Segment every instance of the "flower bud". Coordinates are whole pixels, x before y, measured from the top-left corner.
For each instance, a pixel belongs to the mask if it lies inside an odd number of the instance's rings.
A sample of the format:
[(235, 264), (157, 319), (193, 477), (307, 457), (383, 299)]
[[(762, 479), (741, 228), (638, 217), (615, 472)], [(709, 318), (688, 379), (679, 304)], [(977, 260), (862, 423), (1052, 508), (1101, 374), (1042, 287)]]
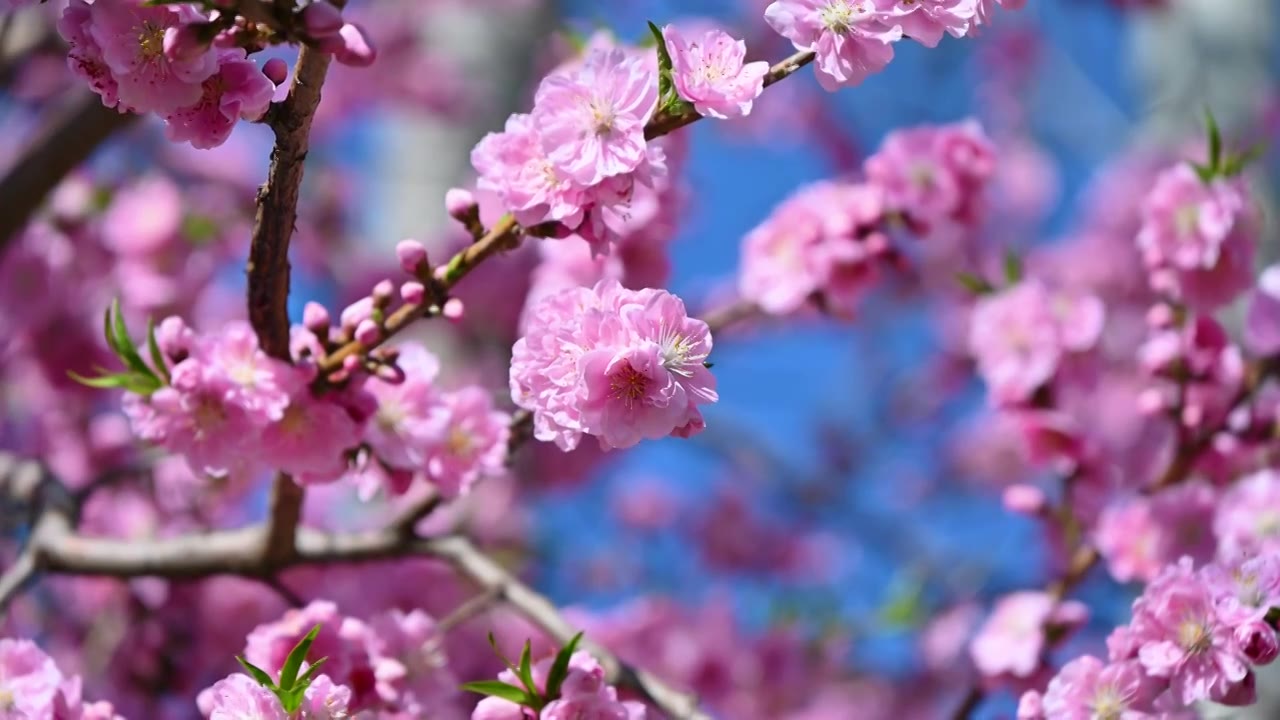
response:
[(274, 84), (278, 86), (283, 84), (287, 81), (289, 69), (287, 64), (282, 58), (271, 58), (263, 65), (262, 70), (265, 76)]
[(461, 299), (455, 297), (447, 300), (442, 309), (442, 315), (449, 320), (460, 320), (463, 316), (465, 308)]
[(413, 281), (404, 283), (401, 287), (400, 292), (402, 300), (406, 303), (415, 306), (424, 304), (426, 295), (426, 288), (421, 282)]
[(164, 33), (162, 46), (165, 57), (170, 60), (177, 62), (191, 62), (209, 49), (209, 42), (202, 36), (200, 28), (191, 24), (183, 24), (167, 28)]
[(470, 222), (474, 217), (478, 217), (478, 205), (474, 196), (470, 191), (460, 188), (451, 188), (445, 194), (445, 206), (449, 215), (456, 220), (465, 224)]
[(371, 319), (374, 308), (372, 298), (366, 297), (353, 303), (343, 310), (341, 314), (341, 326), (345, 329), (352, 329), (359, 325), (364, 320)]
[(1255, 620), (1243, 624), (1237, 627), (1234, 632), (1235, 641), (1245, 656), (1255, 665), (1266, 665), (1274, 661), (1280, 653), (1280, 644), (1277, 640), (1276, 631), (1264, 622)]
[(325, 0), (314, 0), (301, 10), (301, 18), (306, 32), (312, 37), (318, 39), (334, 36), (342, 30), (344, 23), (341, 10)]
[(314, 302), (309, 302), (304, 306), (303, 317), (303, 325), (309, 330), (315, 333), (327, 332), (331, 323), (331, 318), (328, 310), (321, 304)]
[(390, 303), (395, 293), (395, 285), (390, 279), (384, 279), (376, 284), (373, 289), (371, 295), (375, 307), (384, 308)]
[(406, 239), (397, 244), (396, 251), (398, 259), (403, 270), (407, 273), (418, 276), (428, 268), (428, 251), (420, 242), (410, 239)]
[(381, 336), (381, 331), (377, 324), (371, 319), (364, 319), (358, 324), (355, 333), (355, 340), (363, 345), (368, 346), (376, 344)]
[(1047, 504), (1047, 499), (1043, 490), (1032, 485), (1024, 484), (1015, 484), (1006, 488), (1003, 493), (1003, 503), (1005, 508), (1011, 512), (1028, 515), (1036, 515), (1042, 512)]

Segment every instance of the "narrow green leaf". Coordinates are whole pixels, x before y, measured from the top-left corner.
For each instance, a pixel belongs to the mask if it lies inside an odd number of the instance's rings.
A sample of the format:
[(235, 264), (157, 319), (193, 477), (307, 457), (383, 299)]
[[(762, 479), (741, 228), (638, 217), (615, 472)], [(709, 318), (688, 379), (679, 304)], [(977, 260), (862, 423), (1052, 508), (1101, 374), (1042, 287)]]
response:
[(327, 656), (321, 658), (310, 664), (308, 668), (296, 679), (293, 691), (304, 691), (311, 683), (320, 668), (328, 660)]
[(167, 384), (170, 378), (168, 365), (163, 353), (160, 348), (156, 339), (155, 332), (155, 325), (153, 320), (149, 318), (147, 332), (147, 341), (150, 358), (154, 369), (164, 381)]
[(656, 43), (659, 73), (659, 105), (664, 106), (670, 103), (675, 97), (675, 89), (672, 76), (673, 70), (673, 62), (665, 42), (662, 31), (657, 25), (651, 21), (647, 23)]
[(988, 281), (974, 274), (965, 272), (958, 272), (955, 277), (958, 283), (970, 292), (976, 295), (984, 295), (993, 292), (995, 289)]
[(120, 308), (119, 298), (113, 300), (111, 307), (112, 323), (112, 332), (114, 339), (113, 347), (123, 362), (133, 371), (140, 374), (154, 376), (155, 372), (144, 362), (134, 346)]
[(1223, 143), (1221, 131), (1211, 110), (1207, 106), (1205, 109), (1206, 125), (1209, 147), (1209, 158), (1208, 167), (1216, 173), (1222, 167)]
[(531, 649), (531, 642), (527, 640), (522, 649), (517, 673), (522, 682), (531, 695), (536, 695), (538, 690), (534, 682), (532, 672)]
[(497, 657), (502, 660), (508, 669), (514, 674), (518, 676), (520, 675), (519, 669), (510, 661), (501, 650), (498, 645), (495, 637), (493, 633), (489, 631), (488, 638), (489, 644)]
[(67, 373), (70, 378), (76, 382), (89, 387), (101, 389), (120, 388), (125, 387), (125, 380), (128, 376), (124, 374), (114, 374), (95, 377), (86, 377), (79, 374), (74, 371), (68, 370)]
[(263, 670), (250, 663), (243, 656), (236, 656), (236, 660), (242, 665), (249, 674), (263, 686), (273, 690), (275, 689), (275, 684), (269, 674)]
[(1003, 267), (1004, 274), (1006, 281), (1009, 285), (1015, 285), (1021, 281), (1024, 273), (1023, 264), (1021, 259), (1014, 250), (1010, 249), (1005, 252)]
[(549, 701), (559, 698), (561, 687), (568, 673), (569, 662), (583, 636), (583, 632), (579, 632), (558, 652), (548, 673), (545, 697)]
[(463, 683), (461, 689), (486, 696), (497, 697), (527, 707), (533, 705), (533, 700), (525, 690), (503, 682), (494, 680)]
[(1242, 153), (1229, 155), (1223, 164), (1222, 173), (1223, 177), (1234, 177), (1239, 175), (1251, 164), (1263, 156), (1266, 150), (1265, 144), (1259, 143)]
[(321, 629), (321, 624), (316, 624), (309, 633), (301, 639), (288, 655), (280, 674), (279, 687), (286, 692), (293, 689), (300, 669), (313, 642)]

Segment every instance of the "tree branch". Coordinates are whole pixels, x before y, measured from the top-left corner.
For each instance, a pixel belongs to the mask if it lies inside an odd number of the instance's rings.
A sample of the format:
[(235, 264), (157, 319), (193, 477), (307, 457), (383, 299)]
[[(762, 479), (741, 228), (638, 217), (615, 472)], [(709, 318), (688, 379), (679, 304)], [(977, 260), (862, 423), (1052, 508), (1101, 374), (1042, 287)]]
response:
[(138, 116), (104, 107), (99, 96), (77, 91), (43, 126), (47, 130), (32, 142), (0, 182), (0, 230), (0, 249), (15, 238), (41, 205), (46, 197), (61, 180), (82, 163), (110, 136), (135, 120)]
[[(458, 253), (447, 263), (438, 278), (441, 291), (446, 293), (484, 260), (500, 251), (518, 247), (525, 234), (524, 229), (509, 215), (504, 217), (481, 238)], [(439, 305), (428, 302), (421, 305), (404, 305), (388, 316), (377, 341), (367, 345), (354, 340), (341, 346), (321, 360), (319, 367), (322, 376), (338, 370), (347, 357), (365, 353), (380, 345), (418, 319), (437, 315), (442, 311)], [(646, 139), (653, 139), (699, 121), (701, 117), (691, 110), (685, 113), (659, 115), (651, 120), (645, 131)], [(814, 52), (802, 50), (773, 66), (763, 82), (767, 87), (795, 73), (814, 59)]]

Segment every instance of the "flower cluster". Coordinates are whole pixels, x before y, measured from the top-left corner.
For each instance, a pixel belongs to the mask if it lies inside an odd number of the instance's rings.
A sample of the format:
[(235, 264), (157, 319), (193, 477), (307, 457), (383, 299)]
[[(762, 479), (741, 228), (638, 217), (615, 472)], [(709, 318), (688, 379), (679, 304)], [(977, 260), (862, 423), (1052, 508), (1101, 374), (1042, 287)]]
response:
[[(276, 677), (293, 648), (317, 624), (321, 628), (310, 647), (310, 656), (327, 658), (324, 669), (307, 690), (303, 718), (319, 720), (334, 720), (367, 712), (373, 717), (420, 717), (426, 714), (446, 713), (456, 700), (456, 682), (446, 666), (435, 622), (421, 610), (384, 612), (366, 621), (340, 614), (335, 604), (324, 601), (314, 601), (302, 609), (289, 610), (281, 620), (259, 626), (248, 636), (244, 656), (249, 663)], [(263, 718), (287, 718), (276, 696), (247, 675), (233, 674), (202, 692), (197, 702), (205, 716), (213, 720), (260, 716), (247, 713), (250, 708), (260, 711)]]
[[(238, 120), (258, 120), (267, 112), (278, 84), (283, 82), (288, 70), (278, 59), (261, 67), (248, 57), (247, 48), (256, 49), (232, 15), (202, 13), (194, 3), (147, 3), (142, 0), (70, 0), (58, 23), (59, 32), (69, 45), (68, 66), (101, 97), (104, 105), (122, 112), (153, 113), (164, 120), (169, 139), (188, 142), (199, 149), (224, 144)], [(325, 0), (313, 0), (299, 10), (297, 20), (320, 48), (332, 53), (338, 61), (353, 65), (371, 64), (375, 53), (359, 26), (344, 22), (340, 12)]]
[[(660, 188), (669, 169), (663, 146), (646, 139), (646, 127), (668, 98), (659, 98), (659, 64), (655, 54), (596, 40), (583, 58), (552, 71), (539, 85), (531, 113), (511, 115), (502, 132), (488, 134), (474, 149), (471, 156), (479, 189), (496, 193), (504, 207), (524, 227), (545, 226), (538, 233), (556, 237), (579, 236), (588, 241), (594, 254), (604, 254), (627, 228), (632, 202), (638, 188)], [(746, 115), (762, 89), (767, 63), (744, 63), (745, 47), (720, 31), (710, 31), (694, 43), (686, 40), (675, 27), (667, 27), (664, 38), (672, 60), (671, 79), (679, 93), (704, 115), (724, 118)]]
[(961, 38), (989, 20), (993, 1), (1016, 9), (1024, 4), (1026, 0), (919, 0), (915, 2), (900, 2), (896, 0), (776, 0), (766, 8), (765, 19), (773, 29), (792, 42), (797, 49), (816, 52), (815, 68), (819, 83), (829, 91), (858, 85), (867, 77), (884, 69), (894, 57), (893, 43), (907, 37), (934, 48), (945, 33)]
[[(344, 387), (321, 393), (313, 386), (318, 377), (315, 359), (320, 342), (312, 328), (294, 327), (294, 363), (270, 357), (260, 348), (256, 334), (245, 322), (231, 322), (214, 334), (197, 334), (174, 316), (160, 323), (155, 336), (156, 364), (167, 367), (167, 382), (153, 391), (127, 393), (124, 407), (137, 435), (184, 457), (194, 472), (247, 478), (265, 467), (289, 474), (303, 484), (332, 482), (348, 474), (354, 458), (365, 496), (384, 485), (393, 492), (404, 492), (415, 478), (427, 478), (449, 499), (465, 493), (477, 479), (502, 473), (511, 417), (495, 409), (492, 395), (473, 385), (447, 392), (434, 386), (438, 362), (424, 348), (408, 346), (388, 357), (378, 373), (349, 373)], [(348, 333), (364, 322), (359, 303), (344, 314)], [(324, 308), (308, 306), (309, 319), (319, 315), (326, 336), (330, 329)]]
[[(497, 697), (487, 697), (478, 704), (471, 716), (472, 720), (529, 720), (535, 717), (539, 720), (576, 720), (590, 718), (605, 720), (644, 720), (648, 715), (643, 704), (632, 701), (620, 701), (615, 688), (606, 684), (602, 666), (585, 651), (577, 651), (569, 659), (567, 673), (558, 688), (558, 696), (545, 705), (538, 714), (513, 702)], [(532, 666), (532, 680), (537, 687), (529, 690), (546, 694), (549, 674), (552, 669), (553, 658), (546, 658)], [(522, 682), (511, 670), (505, 670), (498, 676), (500, 681), (518, 688)]]
[(899, 220), (909, 231), (925, 236), (940, 227), (973, 226), (980, 221), (985, 187), (994, 174), (994, 149), (975, 123), (967, 122), (940, 126), (923, 126), (890, 134), (880, 150), (865, 161), (865, 182), (822, 182), (802, 188), (776, 208), (771, 215), (744, 238), (738, 292), (769, 314), (783, 315), (814, 306), (842, 314), (852, 313), (877, 276), (878, 268), (896, 257), (888, 231)]
[(55, 718), (59, 720), (122, 720), (109, 702), (86, 703), (81, 699), (82, 682), (80, 676), (65, 676), (52, 659), (30, 640), (0, 639), (0, 716), (18, 718)]
[(513, 402), (533, 413), (535, 437), (568, 450), (575, 448), (583, 434), (596, 436), (604, 449), (630, 447), (642, 440), (672, 435), (688, 437), (705, 427), (699, 406), (716, 401), (715, 380), (705, 364), (713, 343), (706, 323), (688, 317), (682, 300), (662, 290), (627, 290), (614, 280), (603, 280), (594, 286), (567, 289), (538, 300), (526, 317), (526, 334), (514, 345), (510, 379)]
[(1164, 569), (1134, 602), (1131, 623), (1115, 630), (1108, 640), (1107, 661), (1088, 655), (1068, 663), (1049, 683), (1043, 695), (1033, 690), (1024, 697), (1019, 717), (1028, 720), (1061, 720), (1086, 716), (1091, 711), (1101, 716), (1122, 717), (1177, 712), (1204, 700), (1234, 706), (1252, 704), (1256, 697), (1252, 667), (1271, 663), (1280, 653), (1275, 629), (1265, 620), (1268, 613), (1280, 604), (1280, 558), (1274, 555), (1261, 555), (1209, 564), (1196, 569), (1188, 557)]

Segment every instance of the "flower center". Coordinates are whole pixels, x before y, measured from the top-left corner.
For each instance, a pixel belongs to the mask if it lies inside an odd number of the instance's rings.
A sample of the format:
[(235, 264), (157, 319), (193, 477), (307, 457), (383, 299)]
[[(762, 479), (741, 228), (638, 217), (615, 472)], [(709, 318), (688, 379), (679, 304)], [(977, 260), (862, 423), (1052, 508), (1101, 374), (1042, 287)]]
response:
[(307, 431), (308, 425), (305, 411), (300, 406), (291, 404), (286, 410), (280, 421), (281, 430), (285, 433), (290, 435), (299, 436)]
[(16, 700), (13, 691), (4, 688), (0, 688), (0, 710), (9, 711), (15, 708), (16, 704)]
[(840, 33), (848, 31), (854, 24), (868, 14), (865, 0), (856, 0), (852, 5), (846, 0), (835, 0), (820, 12), (820, 17), (826, 28), (832, 32)]
[(453, 427), (450, 431), (446, 440), (446, 446), (451, 455), (467, 458), (471, 455), (474, 445), (472, 436), (462, 428), (458, 427)]
[(611, 376), (611, 395), (614, 399), (621, 400), (630, 409), (636, 401), (644, 397), (648, 391), (649, 378), (636, 370), (629, 363)]
[(1211, 637), (1207, 623), (1202, 618), (1188, 617), (1183, 620), (1178, 627), (1177, 635), (1179, 645), (1190, 654), (1197, 654), (1203, 652), (1211, 646)]
[(1119, 689), (1112, 685), (1103, 685), (1098, 688), (1091, 704), (1091, 708), (1093, 712), (1092, 719), (1097, 720), (1120, 720), (1122, 713), (1127, 709), (1128, 704), (1124, 695)]
[(251, 361), (233, 363), (229, 369), (228, 375), (234, 382), (243, 387), (248, 388), (254, 387), (256, 383), (256, 369), (254, 365)]
[(1268, 509), (1261, 512), (1258, 517), (1255, 524), (1255, 534), (1261, 537), (1268, 538), (1280, 535), (1280, 512)]
[(400, 425), (407, 416), (405, 409), (400, 403), (392, 401), (383, 401), (380, 405), (375, 415), (376, 421), (381, 429), (387, 432), (394, 432), (398, 431)]
[(226, 421), (226, 414), (222, 405), (215, 397), (203, 397), (197, 403), (192, 415), (196, 429), (201, 432), (208, 431), (214, 431), (221, 427)]
[(597, 135), (605, 135), (613, 131), (617, 118), (617, 114), (612, 104), (600, 98), (596, 97), (591, 100), (588, 106), (594, 131)]
[(163, 55), (163, 51), (165, 27), (158, 25), (149, 21), (144, 21), (140, 27), (136, 28), (138, 45), (142, 57), (147, 60), (153, 60)]
[(1181, 239), (1191, 239), (1195, 234), (1199, 224), (1199, 207), (1195, 204), (1183, 206), (1176, 211), (1174, 219), (1176, 231)]

